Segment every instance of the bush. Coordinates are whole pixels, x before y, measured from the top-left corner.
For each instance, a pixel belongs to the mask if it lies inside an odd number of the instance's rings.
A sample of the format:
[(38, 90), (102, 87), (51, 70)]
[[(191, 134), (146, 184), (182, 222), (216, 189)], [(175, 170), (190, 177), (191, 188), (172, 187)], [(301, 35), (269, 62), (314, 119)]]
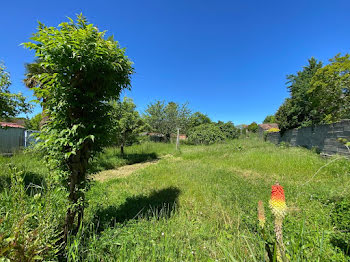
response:
[(258, 127), (257, 123), (253, 122), (249, 125), (248, 124), (248, 128), (247, 126), (249, 132), (257, 133), (256, 132), (258, 131)]
[(235, 139), (239, 137), (240, 131), (239, 129), (235, 128), (234, 124), (230, 121), (226, 123), (219, 121), (217, 124), (217, 125), (226, 137), (228, 139)]
[(266, 131), (269, 133), (280, 132), (280, 129), (276, 128), (271, 128)]
[(193, 144), (211, 144), (223, 141), (227, 138), (225, 135), (217, 125), (211, 124), (203, 124), (201, 125), (196, 127), (190, 130), (190, 132), (188, 138), (189, 142)]

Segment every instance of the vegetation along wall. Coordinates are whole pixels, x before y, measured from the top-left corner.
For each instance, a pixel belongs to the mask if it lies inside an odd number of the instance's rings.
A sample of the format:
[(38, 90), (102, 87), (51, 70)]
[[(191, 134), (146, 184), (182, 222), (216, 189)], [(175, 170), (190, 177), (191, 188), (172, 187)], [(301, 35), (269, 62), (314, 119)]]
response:
[(268, 133), (266, 137), (267, 140), (275, 144), (286, 142), (293, 146), (301, 146), (310, 149), (314, 148), (321, 153), (330, 155), (337, 154), (346, 155), (350, 155), (348, 150), (345, 145), (338, 141), (339, 138), (344, 138), (350, 141), (350, 120), (342, 120), (342, 121), (330, 124), (319, 125), (315, 126), (305, 127), (288, 130), (281, 135), (280, 133)]

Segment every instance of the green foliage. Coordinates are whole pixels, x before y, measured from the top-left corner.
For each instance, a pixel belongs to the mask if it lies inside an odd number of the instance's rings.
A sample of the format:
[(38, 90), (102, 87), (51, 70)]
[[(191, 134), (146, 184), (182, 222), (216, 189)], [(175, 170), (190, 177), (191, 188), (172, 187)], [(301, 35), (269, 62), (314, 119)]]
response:
[(332, 243), (350, 257), (350, 240), (349, 242), (350, 236), (350, 202), (348, 198), (340, 198), (332, 199), (326, 203), (334, 208), (333, 209), (331, 215), (332, 224), (333, 224), (335, 228), (335, 232), (333, 232), (332, 237)]
[(308, 59), (308, 65), (302, 68), (304, 70), (299, 71), (294, 75), (287, 75), (288, 85), (287, 87), (290, 93), (290, 98), (287, 98), (283, 104), (280, 107), (275, 115), (276, 116), (276, 120), (283, 133), (286, 130), (298, 127), (304, 126), (308, 126), (315, 123), (316, 111), (312, 104), (312, 97), (308, 91), (311, 86), (311, 82), (313, 77), (320, 68), (322, 68), (322, 63), (318, 61), (314, 58)]
[(339, 54), (330, 60), (331, 63), (319, 69), (312, 79), (308, 94), (312, 99), (312, 106), (315, 113), (315, 123), (329, 123), (350, 118), (350, 53), (343, 56)]
[(189, 142), (195, 144), (212, 144), (224, 141), (226, 138), (225, 134), (222, 131), (219, 126), (216, 125), (212, 123), (213, 124), (204, 124), (196, 127), (190, 130), (188, 138)]
[(15, 117), (17, 115), (22, 112), (26, 113), (30, 112), (32, 107), (29, 103), (25, 102), (25, 97), (21, 93), (15, 94), (10, 93), (9, 86), (11, 85), (10, 76), (6, 69), (5, 65), (2, 63), (0, 63), (0, 119), (6, 119), (11, 117)]
[(42, 149), (46, 154), (46, 158), (51, 168), (55, 170), (56, 178), (66, 187), (71, 204), (68, 208), (65, 224), (65, 241), (69, 232), (74, 233), (73, 226), (77, 213), (78, 215), (77, 226), (81, 220), (84, 206), (84, 193), (87, 189), (88, 181), (86, 177), (89, 160), (109, 142), (108, 136), (105, 135), (111, 127), (111, 119), (110, 114), (112, 107), (107, 102), (113, 99), (118, 99), (121, 91), (126, 88), (130, 88), (130, 76), (133, 72), (131, 61), (125, 56), (125, 52), (113, 38), (105, 39), (105, 32), (100, 32), (97, 27), (88, 23), (85, 17), (78, 15), (77, 20), (61, 23), (58, 28), (46, 26), (39, 22), (38, 30), (31, 38), (31, 42), (24, 43), (25, 47), (35, 51), (37, 59), (36, 63), (38, 67), (48, 69), (44, 71), (38, 70), (31, 76), (37, 84), (32, 87), (43, 108), (48, 120), (40, 135)]
[(240, 134), (240, 130), (237, 129), (231, 121), (225, 123), (221, 121), (217, 121), (219, 122), (215, 125), (217, 125), (223, 133), (227, 139), (234, 139), (238, 138)]
[(189, 120), (191, 112), (188, 108), (187, 103), (183, 104), (182, 105), (174, 102), (170, 102), (166, 105), (164, 101), (157, 101), (148, 105), (144, 115), (145, 122), (147, 123), (151, 131), (160, 133), (165, 135), (168, 141), (170, 141), (170, 135), (176, 133), (179, 127), (182, 133), (187, 133), (189, 126)]
[(188, 128), (190, 129), (203, 124), (208, 124), (212, 122), (210, 118), (206, 115), (200, 112), (196, 112), (192, 114), (189, 119), (189, 126)]
[(266, 116), (266, 117), (263, 122), (264, 124), (267, 123), (276, 123), (276, 119), (274, 115), (270, 115)]
[(42, 122), (43, 116), (42, 118), (42, 113), (39, 113), (30, 119), (26, 119), (25, 124), (25, 128), (31, 130), (40, 130), (41, 120)]
[(116, 145), (121, 146), (121, 150), (123, 151), (124, 146), (129, 145), (137, 141), (137, 135), (145, 129), (145, 125), (139, 114), (136, 110), (136, 106), (131, 98), (124, 97), (123, 101), (114, 101), (110, 102), (113, 108), (111, 115), (113, 122), (112, 126), (113, 130), (110, 134), (112, 134), (112, 140)]
[(62, 201), (56, 199), (57, 193), (53, 190), (47, 193), (41, 188), (32, 195), (32, 191), (25, 184), (25, 175), (23, 171), (19, 171), (16, 167), (9, 167), (10, 178), (9, 185), (3, 190), (0, 202), (1, 206), (0, 211), (0, 257), (8, 259), (11, 261), (35, 261), (50, 260), (56, 258), (59, 250), (59, 244), (58, 240), (60, 239), (58, 226), (62, 217), (60, 213), (55, 209)]
[(258, 130), (258, 124), (256, 122), (252, 122), (247, 128), (249, 132), (256, 133)]

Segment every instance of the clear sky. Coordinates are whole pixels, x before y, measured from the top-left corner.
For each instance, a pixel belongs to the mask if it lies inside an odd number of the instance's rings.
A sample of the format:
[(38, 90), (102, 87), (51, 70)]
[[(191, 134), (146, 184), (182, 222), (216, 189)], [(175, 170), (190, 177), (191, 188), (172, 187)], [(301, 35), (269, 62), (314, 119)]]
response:
[[(1, 2), (0, 19), (1, 26), (0, 39), (0, 60), (4, 61), (11, 75), (12, 84), (11, 91), (16, 92), (20, 91), (32, 99), (30, 90), (26, 89), (22, 83), (24, 72), (24, 63), (34, 61), (34, 54), (21, 46), (36, 30), (38, 20), (49, 26), (56, 26), (68, 16), (74, 18), (76, 14), (81, 12), (101, 30), (105, 30), (114, 35), (134, 63), (136, 73), (132, 79), (132, 91), (126, 94), (133, 98), (140, 111), (144, 110), (147, 104), (156, 99), (183, 103), (187, 101), (193, 111), (200, 111), (207, 114), (214, 120), (232, 121), (236, 124), (247, 123), (254, 121), (261, 122), (267, 114), (273, 114), (288, 95), (285, 83), (287, 74), (294, 73), (307, 63), (307, 59), (313, 56), (325, 62), (336, 54), (350, 52), (350, 1), (326, 0), (270, 1), (254, 0), (229, 1), (181, 0), (138, 1), (130, 0), (92, 1), (88, 0), (32, 1), (7, 0)], [(34, 113), (40, 112), (40, 107), (36, 107)]]

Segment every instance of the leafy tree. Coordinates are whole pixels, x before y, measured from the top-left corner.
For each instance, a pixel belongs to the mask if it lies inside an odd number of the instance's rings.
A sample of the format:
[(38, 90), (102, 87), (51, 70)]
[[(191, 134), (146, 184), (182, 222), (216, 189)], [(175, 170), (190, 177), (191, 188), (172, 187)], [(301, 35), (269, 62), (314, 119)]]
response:
[(109, 142), (106, 135), (110, 130), (112, 122), (110, 115), (112, 108), (108, 101), (119, 98), (121, 90), (130, 87), (130, 77), (133, 72), (131, 61), (125, 56), (125, 52), (113, 38), (105, 39), (105, 32), (100, 32), (97, 27), (89, 23), (83, 15), (78, 15), (76, 22), (71, 19), (67, 22), (61, 23), (58, 28), (48, 27), (39, 22), (38, 31), (31, 37), (32, 41), (24, 44), (28, 48), (34, 50), (37, 58), (38, 67), (48, 69), (47, 71), (41, 71), (33, 72), (33, 78), (37, 83), (32, 86), (35, 94), (40, 100), (48, 119), (41, 133), (42, 148), (46, 150), (46, 154), (49, 165), (55, 172), (60, 180), (65, 186), (70, 204), (67, 208), (67, 213), (64, 226), (64, 240), (66, 241), (69, 233), (75, 233), (77, 227), (82, 221), (84, 205), (84, 193), (87, 188), (88, 182), (86, 178), (89, 161)]
[(307, 93), (311, 98), (312, 105), (314, 112), (314, 123), (329, 123), (337, 121), (341, 119), (350, 118), (350, 54), (346, 54), (344, 57), (339, 54), (330, 60), (331, 63), (317, 70), (316, 74), (314, 74), (311, 83), (311, 85)]
[(308, 126), (314, 123), (314, 119), (315, 111), (312, 104), (312, 98), (308, 91), (311, 85), (311, 81), (313, 77), (320, 68), (322, 68), (322, 63), (317, 61), (314, 57), (308, 60), (308, 65), (303, 68), (303, 70), (299, 71), (294, 75), (288, 75), (287, 77), (289, 86), (287, 86), (290, 92), (290, 98), (286, 99), (283, 105), (279, 109), (276, 114), (276, 121), (279, 125), (282, 131), (289, 129), (298, 127), (303, 126)]
[(114, 121), (113, 127), (114, 127), (113, 135), (112, 139), (121, 149), (121, 154), (124, 154), (124, 146), (132, 143), (136, 141), (137, 136), (145, 127), (142, 119), (139, 114), (136, 110), (136, 106), (131, 98), (124, 97), (123, 101), (113, 101), (111, 102), (113, 109), (111, 114)]
[(192, 114), (189, 119), (189, 126), (188, 128), (190, 129), (203, 124), (208, 124), (212, 122), (210, 118), (206, 115), (200, 112), (196, 112)]
[(274, 115), (270, 115), (266, 116), (266, 117), (263, 122), (264, 124), (267, 123), (276, 123), (276, 119)]
[(294, 112), (294, 105), (291, 98), (287, 98), (283, 104), (281, 105), (276, 113), (276, 120), (280, 129), (283, 132), (293, 127), (299, 126), (298, 125), (297, 115)]
[(256, 133), (258, 130), (258, 124), (256, 122), (252, 122), (250, 125), (249, 124), (247, 128), (248, 130), (249, 131), (253, 133)]
[(22, 112), (26, 113), (30, 112), (32, 107), (29, 103), (25, 102), (25, 97), (21, 93), (15, 94), (10, 93), (9, 86), (11, 85), (10, 76), (6, 69), (5, 65), (2, 63), (0, 63), (0, 119), (7, 119), (15, 116)]
[(237, 129), (231, 121), (225, 123), (221, 121), (217, 121), (219, 122), (215, 125), (217, 125), (226, 137), (226, 138), (230, 139), (234, 139), (239, 137), (240, 131), (241, 130)]
[(40, 130), (41, 120), (42, 122), (43, 116), (42, 118), (42, 113), (40, 113), (36, 115), (30, 119), (26, 119), (25, 123), (25, 127), (26, 129), (35, 130)]
[(213, 124), (215, 123), (211, 123), (209, 124), (205, 124), (195, 127), (191, 129), (188, 137), (189, 142), (195, 144), (213, 144), (215, 143), (224, 141), (226, 138), (225, 134), (222, 132), (218, 125)]
[(166, 106), (164, 101), (157, 101), (154, 103), (149, 104), (145, 112), (144, 118), (146, 122), (149, 126), (152, 131), (161, 133), (165, 135), (169, 142), (171, 134), (176, 133), (176, 129), (180, 128), (182, 132), (186, 133), (188, 129), (189, 123), (189, 118), (191, 113), (186, 103), (182, 105), (174, 102), (169, 102)]

